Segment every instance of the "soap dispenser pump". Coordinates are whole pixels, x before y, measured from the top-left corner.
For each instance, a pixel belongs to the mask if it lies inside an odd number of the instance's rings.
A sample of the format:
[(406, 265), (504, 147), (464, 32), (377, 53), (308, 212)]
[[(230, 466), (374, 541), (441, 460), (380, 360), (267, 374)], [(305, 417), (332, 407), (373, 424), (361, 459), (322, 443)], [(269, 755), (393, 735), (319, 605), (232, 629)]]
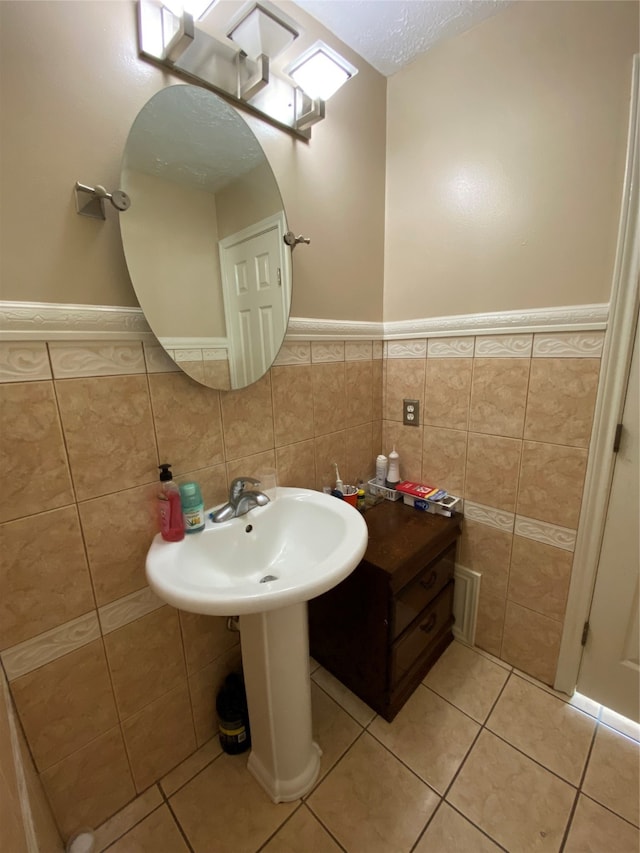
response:
[(160, 533), (164, 540), (170, 542), (177, 542), (184, 538), (184, 527), (179, 487), (173, 480), (170, 464), (164, 463), (158, 466), (161, 472), (160, 477), (161, 488), (158, 494), (158, 512)]

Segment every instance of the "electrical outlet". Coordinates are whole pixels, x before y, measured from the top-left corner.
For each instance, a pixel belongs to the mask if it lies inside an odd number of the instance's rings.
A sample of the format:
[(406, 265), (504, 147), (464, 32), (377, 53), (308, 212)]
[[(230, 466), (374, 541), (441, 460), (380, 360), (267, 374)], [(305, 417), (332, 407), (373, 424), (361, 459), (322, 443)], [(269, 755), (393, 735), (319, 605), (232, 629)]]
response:
[(404, 399), (403, 402), (403, 424), (411, 426), (419, 426), (419, 414), (420, 404), (418, 400)]

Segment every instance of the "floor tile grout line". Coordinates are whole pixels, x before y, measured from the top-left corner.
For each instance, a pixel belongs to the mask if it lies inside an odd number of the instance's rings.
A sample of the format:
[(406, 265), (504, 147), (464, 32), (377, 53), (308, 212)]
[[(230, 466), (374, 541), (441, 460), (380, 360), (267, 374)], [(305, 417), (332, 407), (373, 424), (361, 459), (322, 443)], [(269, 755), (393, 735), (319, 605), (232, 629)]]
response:
[(440, 797), (439, 801), (434, 810), (419, 833), (414, 843), (410, 848), (409, 853), (413, 853), (413, 852), (424, 836), (433, 821), (443, 805), (444, 799)]
[[(449, 705), (457, 710), (473, 722), (480, 726), (484, 725), (481, 721), (474, 717), (468, 712), (464, 710), (457, 705), (450, 699), (440, 694), (437, 690), (430, 686), (421, 682), (420, 685), (433, 693)], [(494, 708), (492, 707), (488, 713)]]
[[(324, 686), (320, 684), (311, 676), (311, 679), (315, 685), (327, 695), (330, 699), (336, 703), (341, 710), (342, 710), (364, 730), (371, 724), (378, 714), (372, 708), (373, 715), (372, 719), (364, 726), (348, 709), (344, 707), (338, 699), (332, 695), (328, 691)], [(362, 701), (359, 697), (355, 697)], [(371, 707), (367, 705), (366, 707)]]
[[(222, 751), (209, 761), (189, 778), (173, 791), (167, 795), (162, 787), (162, 780), (158, 780), (157, 784), (158, 784), (162, 795), (168, 799), (184, 789), (184, 788), (198, 776), (206, 770), (209, 766), (222, 757), (225, 753)], [(179, 764), (171, 770), (177, 769), (181, 765)]]
[[(103, 853), (111, 848), (116, 842), (120, 840), (152, 814), (162, 807), (166, 803), (160, 791), (161, 798), (161, 802), (154, 806), (150, 811), (130, 825), (125, 829), (105, 847), (101, 847), (96, 853)], [(119, 814), (117, 811), (112, 817), (112, 818)], [(155, 786), (159, 787), (158, 783), (155, 783)], [(130, 801), (135, 803), (135, 800)]]
[(194, 849), (190, 842), (188, 837), (177, 816), (174, 811), (169, 799), (166, 799), (166, 804), (170, 814), (175, 822), (179, 831), (185, 842), (190, 853), (195, 853)]
[(640, 826), (616, 812), (612, 809), (597, 800), (591, 795), (587, 794), (581, 790), (579, 794), (605, 810), (615, 817), (623, 821), (634, 829), (638, 831), (640, 830)]
[(260, 853), (270, 842), (292, 819), (304, 806), (303, 800), (302, 802), (301, 798), (297, 806), (285, 819), (256, 849), (253, 853)]
[(585, 762), (581, 773), (573, 803), (569, 815), (559, 850), (560, 853), (564, 850), (570, 833), (578, 802), (582, 791), (582, 787), (586, 775), (589, 762), (593, 749), (599, 725), (598, 720), (596, 720)]
[(303, 805), (308, 809), (310, 813), (318, 822), (327, 833), (338, 846), (343, 853), (350, 853), (347, 849), (339, 840), (331, 829), (326, 825), (322, 819), (308, 802), (304, 800)]
[(505, 853), (509, 853), (511, 852), (494, 838), (488, 834), (488, 832), (476, 824), (456, 806), (445, 799), (446, 804), (481, 833), (501, 850)]
[(443, 795), (443, 799), (446, 799), (466, 762), (470, 754), (474, 748), (482, 732), (485, 728), (486, 724), (502, 695), (511, 677), (512, 673), (510, 672), (507, 677), (486, 716), (484, 722), (480, 723), (480, 727), (473, 741), (462, 760), (457, 770)]
[(308, 803), (308, 800), (319, 787), (326, 781), (328, 777), (337, 767), (343, 760), (353, 747), (364, 734), (365, 730), (363, 729), (352, 742), (337, 759), (334, 764), (330, 766), (321, 778), (319, 777), (309, 791), (301, 797), (302, 803)]
[(575, 783), (571, 782), (557, 772), (544, 765), (541, 761), (531, 756), (521, 748), (513, 744), (502, 735), (487, 727), (486, 731), (523, 756), (542, 769), (553, 775), (558, 779), (576, 790), (579, 790), (578, 785)]

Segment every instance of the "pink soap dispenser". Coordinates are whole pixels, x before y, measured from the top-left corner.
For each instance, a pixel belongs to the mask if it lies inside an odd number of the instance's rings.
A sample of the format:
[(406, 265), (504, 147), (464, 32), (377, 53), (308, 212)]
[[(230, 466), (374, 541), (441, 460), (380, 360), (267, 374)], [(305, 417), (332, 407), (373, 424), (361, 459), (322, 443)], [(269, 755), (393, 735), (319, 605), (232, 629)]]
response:
[(173, 542), (182, 540), (185, 536), (180, 493), (178, 485), (173, 480), (170, 464), (164, 463), (159, 466), (160, 474), (161, 489), (158, 495), (158, 509), (160, 533), (164, 541)]

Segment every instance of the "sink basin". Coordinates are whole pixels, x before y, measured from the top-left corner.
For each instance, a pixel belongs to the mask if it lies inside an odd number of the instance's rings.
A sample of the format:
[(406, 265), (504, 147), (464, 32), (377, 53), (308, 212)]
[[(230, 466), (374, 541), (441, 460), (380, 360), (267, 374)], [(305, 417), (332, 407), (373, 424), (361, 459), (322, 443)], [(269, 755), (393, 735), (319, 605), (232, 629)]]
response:
[(308, 600), (332, 588), (351, 572), (363, 556), (367, 542), (367, 527), (360, 513), (350, 505), (334, 497), (313, 490), (278, 487), (276, 499), (263, 507), (256, 507), (243, 516), (221, 523), (214, 523), (207, 519), (204, 531), (185, 536), (181, 542), (168, 543), (157, 534), (149, 550), (146, 563), (147, 578), (152, 589), (164, 601), (180, 609), (210, 615), (239, 615), (260, 613)]

